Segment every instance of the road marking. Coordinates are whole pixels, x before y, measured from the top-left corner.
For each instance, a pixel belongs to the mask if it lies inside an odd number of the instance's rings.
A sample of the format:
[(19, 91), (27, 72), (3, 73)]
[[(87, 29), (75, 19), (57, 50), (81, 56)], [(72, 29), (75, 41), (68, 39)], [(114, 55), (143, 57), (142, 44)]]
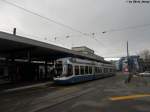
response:
[(137, 95), (132, 95), (122, 96), (118, 96), (112, 97), (109, 99), (113, 101), (124, 100), (130, 100), (138, 98), (146, 97), (150, 97), (150, 94), (139, 94)]

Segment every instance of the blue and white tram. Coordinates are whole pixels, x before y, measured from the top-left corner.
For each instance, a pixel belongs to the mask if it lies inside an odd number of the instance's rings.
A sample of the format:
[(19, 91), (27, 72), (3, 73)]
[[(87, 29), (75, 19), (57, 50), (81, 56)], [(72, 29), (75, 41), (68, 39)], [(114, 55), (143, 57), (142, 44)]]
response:
[(93, 80), (104, 77), (115, 75), (115, 67), (111, 64), (106, 64), (98, 62), (87, 60), (85, 60), (77, 58), (67, 57), (69, 58), (58, 59), (55, 64), (55, 69), (56, 73), (55, 74), (54, 81), (58, 84), (70, 84), (77, 83), (85, 81)]

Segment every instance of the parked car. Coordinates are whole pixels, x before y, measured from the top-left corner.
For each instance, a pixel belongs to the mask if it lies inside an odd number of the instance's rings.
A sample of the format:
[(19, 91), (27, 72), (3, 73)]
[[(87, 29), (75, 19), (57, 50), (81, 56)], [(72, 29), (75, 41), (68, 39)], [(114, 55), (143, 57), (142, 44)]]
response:
[(137, 74), (140, 76), (150, 77), (150, 71), (146, 71), (142, 73)]

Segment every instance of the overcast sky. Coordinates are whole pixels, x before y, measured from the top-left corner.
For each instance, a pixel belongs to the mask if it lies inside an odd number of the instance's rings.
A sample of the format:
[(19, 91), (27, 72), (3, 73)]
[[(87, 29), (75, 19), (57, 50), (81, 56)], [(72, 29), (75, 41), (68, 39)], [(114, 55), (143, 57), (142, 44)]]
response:
[[(79, 46), (87, 46), (95, 51), (98, 55), (106, 57), (118, 57), (126, 55), (126, 42), (128, 39), (129, 43), (130, 54), (138, 54), (141, 50), (150, 48), (150, 25), (146, 27), (142, 27), (133, 29), (126, 29), (129, 27), (150, 24), (150, 4), (130, 4), (125, 1), (127, 0), (6, 0), (18, 5), (24, 8), (32, 11), (56, 21), (72, 27), (75, 29), (87, 34), (91, 35), (91, 36), (85, 36), (79, 33), (66, 28), (29, 13), (22, 10), (4, 2), (0, 1), (0, 30), (10, 32), (12, 31), (13, 27), (17, 27), (17, 33), (20, 35), (25, 35), (30, 38), (36, 39), (68, 48)], [(103, 35), (102, 31), (109, 31)], [(91, 34), (95, 32), (95, 37)], [(120, 29), (125, 29), (127, 30), (118, 30)], [(69, 36), (69, 38), (65, 38)]]

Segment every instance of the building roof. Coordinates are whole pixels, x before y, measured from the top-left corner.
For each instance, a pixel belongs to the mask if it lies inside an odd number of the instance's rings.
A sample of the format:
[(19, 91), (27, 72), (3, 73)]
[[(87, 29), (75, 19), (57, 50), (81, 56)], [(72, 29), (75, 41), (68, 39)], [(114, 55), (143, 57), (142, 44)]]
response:
[(11, 34), (3, 32), (0, 31), (0, 57), (4, 57), (8, 58), (12, 56), (14, 56), (14, 58), (26, 58), (27, 56), (28, 51), (30, 51), (32, 59), (42, 59), (42, 60), (46, 58), (46, 59), (50, 60), (52, 59), (56, 59), (66, 57), (75, 57), (87, 59), (93, 60), (101, 62), (108, 63), (107, 61), (103, 60), (103, 58), (99, 56), (93, 55), (95, 56), (88, 55), (81, 53), (68, 49), (54, 45), (31, 39), (21, 36)]

